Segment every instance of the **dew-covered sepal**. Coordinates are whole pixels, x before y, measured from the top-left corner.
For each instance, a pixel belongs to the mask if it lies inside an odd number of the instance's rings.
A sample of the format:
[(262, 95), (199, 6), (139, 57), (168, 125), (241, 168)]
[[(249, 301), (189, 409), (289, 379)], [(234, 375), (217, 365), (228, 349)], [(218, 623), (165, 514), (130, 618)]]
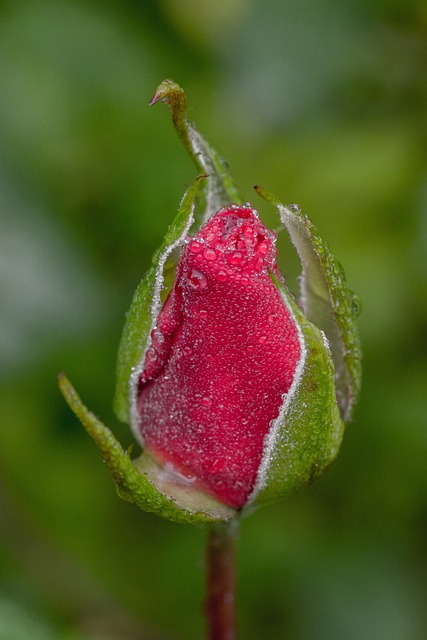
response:
[(187, 119), (186, 97), (182, 87), (172, 80), (166, 79), (159, 85), (150, 101), (150, 105), (160, 102), (166, 102), (171, 108), (173, 124), (185, 148), (195, 164), (198, 172), (207, 174), (207, 179), (202, 186), (201, 193), (199, 193), (200, 205), (196, 213), (196, 221), (198, 226), (206, 222), (208, 218), (221, 208), (233, 202), (241, 204), (242, 200), (236, 188), (227, 164), (198, 131), (194, 124)]
[(272, 421), (264, 442), (264, 449), (253, 492), (249, 497), (247, 507), (273, 502), (282, 498), (321, 475), (337, 455), (344, 431), (344, 425), (340, 417), (335, 395), (334, 368), (328, 343), (323, 333), (307, 319), (286, 288), (276, 277), (272, 276), (273, 280), (292, 316), (297, 327), (301, 349), (301, 354), (291, 387), (285, 395), (277, 418)]
[[(85, 406), (71, 383), (63, 373), (58, 378), (58, 386), (67, 403), (93, 439), (101, 451), (103, 459), (115, 482), (117, 491), (120, 497), (145, 511), (153, 513), (173, 521), (194, 524), (202, 524), (210, 522), (229, 520), (237, 515), (235, 511), (204, 494), (193, 491), (189, 497), (187, 485), (180, 485), (170, 481), (167, 474), (156, 468), (154, 463), (147, 457), (143, 460), (132, 461), (110, 430)], [(177, 498), (170, 497), (172, 492)], [(173, 486), (171, 491), (170, 482)]]
[(117, 377), (114, 407), (116, 414), (121, 421), (132, 424), (132, 417), (136, 412), (135, 406), (130, 406), (130, 391), (135, 385), (135, 368), (143, 357), (150, 341), (150, 333), (156, 322), (157, 317), (174, 281), (176, 267), (179, 259), (181, 248), (194, 220), (194, 201), (200, 183), (206, 176), (202, 175), (197, 178), (184, 195), (177, 213), (165, 235), (161, 247), (154, 253), (151, 266), (141, 281), (134, 294), (131, 306), (126, 316), (126, 320), (120, 343), (117, 360)]
[(360, 390), (361, 376), (361, 349), (357, 321), (360, 310), (359, 298), (348, 288), (342, 264), (337, 261), (311, 221), (296, 205), (284, 205), (273, 195), (260, 187), (254, 187), (260, 196), (277, 207), (281, 221), (285, 226), (301, 260), (302, 268), (302, 275), (300, 279), (300, 304), (307, 319), (324, 332), (329, 342), (335, 369), (336, 395), (341, 417), (345, 422), (349, 421)]

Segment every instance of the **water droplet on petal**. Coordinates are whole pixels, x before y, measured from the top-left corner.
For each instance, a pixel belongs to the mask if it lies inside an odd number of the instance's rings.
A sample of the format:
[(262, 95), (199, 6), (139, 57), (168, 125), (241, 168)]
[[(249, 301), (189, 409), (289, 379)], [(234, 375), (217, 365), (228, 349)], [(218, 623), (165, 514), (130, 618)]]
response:
[(205, 407), (210, 407), (212, 404), (212, 398), (209, 396), (203, 396), (201, 400), (201, 404)]
[(229, 260), (230, 264), (237, 265), (241, 264), (242, 260), (243, 260), (243, 256), (242, 252), (238, 251), (234, 251), (228, 258), (228, 262)]
[(213, 261), (216, 260), (216, 253), (214, 249), (210, 248), (206, 248), (203, 254), (205, 259), (209, 261)]
[(194, 254), (196, 254), (200, 252), (202, 248), (201, 244), (197, 241), (196, 240), (192, 240), (189, 245), (189, 250)]
[(265, 240), (261, 242), (258, 248), (259, 253), (262, 255), (266, 255), (268, 253), (269, 247), (269, 243)]
[(202, 289), (206, 288), (208, 284), (207, 281), (206, 277), (202, 272), (195, 269), (192, 269), (191, 273), (190, 273), (188, 281), (192, 287), (198, 289)]
[(152, 332), (152, 338), (153, 342), (157, 344), (161, 344), (164, 342), (165, 338), (161, 330), (157, 328), (154, 328)]
[(217, 277), (218, 281), (223, 282), (225, 282), (227, 279), (227, 273), (222, 269), (220, 269), (217, 274)]
[(301, 209), (299, 205), (297, 204), (291, 204), (287, 206), (290, 210), (295, 212), (296, 213), (300, 213), (301, 211)]
[(267, 336), (266, 335), (262, 335), (259, 339), (259, 343), (261, 344), (265, 344), (267, 340)]
[(208, 313), (207, 310), (203, 309), (200, 309), (198, 313), (199, 317), (203, 319), (207, 317)]

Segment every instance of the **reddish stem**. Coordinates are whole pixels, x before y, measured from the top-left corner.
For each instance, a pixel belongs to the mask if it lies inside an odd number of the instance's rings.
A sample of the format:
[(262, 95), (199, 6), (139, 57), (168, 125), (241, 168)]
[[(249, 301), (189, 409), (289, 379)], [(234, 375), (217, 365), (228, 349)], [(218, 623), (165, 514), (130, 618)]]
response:
[(208, 627), (207, 640), (235, 640), (236, 634), (235, 611), (236, 561), (236, 549), (235, 542), (237, 535), (237, 526), (235, 522), (210, 525), (208, 535), (206, 559), (207, 569), (205, 612)]

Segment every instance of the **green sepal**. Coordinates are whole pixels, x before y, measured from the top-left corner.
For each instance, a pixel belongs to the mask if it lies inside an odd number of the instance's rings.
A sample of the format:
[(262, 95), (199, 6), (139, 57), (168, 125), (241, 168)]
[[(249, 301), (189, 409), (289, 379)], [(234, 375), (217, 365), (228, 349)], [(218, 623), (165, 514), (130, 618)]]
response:
[(265, 449), (253, 495), (250, 501), (254, 506), (279, 500), (322, 474), (337, 455), (344, 431), (344, 425), (340, 417), (335, 395), (334, 368), (329, 348), (321, 331), (308, 320), (299, 308), (286, 288), (275, 276), (271, 276), (285, 303), (293, 316), (299, 332), (301, 355), (300, 371), (296, 371), (297, 378), (284, 400), (284, 404), (278, 418), (271, 426), (270, 443), (266, 442)]
[[(162, 517), (176, 522), (194, 524), (229, 520), (237, 516), (237, 511), (221, 503), (190, 486), (176, 484), (168, 478), (163, 481), (164, 494), (149, 479), (154, 476), (158, 479), (158, 471), (154, 462), (144, 454), (134, 463), (110, 430), (84, 405), (76, 391), (68, 379), (64, 374), (59, 374), (58, 379), (58, 386), (64, 398), (87, 432), (94, 440), (101, 451), (103, 459), (113, 477), (119, 496), (145, 511), (154, 513)], [(186, 507), (187, 499), (190, 506)]]
[(166, 232), (162, 245), (153, 255), (152, 264), (141, 281), (134, 294), (131, 306), (126, 316), (126, 321), (124, 326), (117, 356), (116, 389), (114, 403), (114, 409), (117, 416), (120, 420), (127, 423), (131, 423), (130, 408), (130, 386), (133, 382), (132, 377), (133, 370), (141, 361), (146, 350), (149, 334), (164, 301), (172, 286), (178, 257), (176, 254), (194, 220), (194, 200), (201, 180), (207, 176), (201, 175), (193, 183), (185, 193), (176, 216)]
[(197, 216), (197, 222), (199, 226), (222, 207), (227, 206), (231, 203), (242, 204), (242, 200), (238, 193), (226, 163), (197, 130), (194, 124), (187, 119), (186, 97), (183, 89), (172, 80), (166, 79), (159, 85), (150, 101), (150, 106), (160, 101), (165, 102), (171, 107), (173, 124), (183, 144), (196, 166), (198, 171), (206, 173), (209, 177), (203, 188), (203, 196), (200, 203), (200, 211)]
[(359, 394), (361, 379), (361, 348), (356, 320), (360, 312), (360, 303), (357, 297), (347, 286), (345, 274), (342, 266), (335, 258), (309, 218), (294, 205), (284, 205), (273, 195), (260, 187), (254, 187), (259, 195), (278, 208), (281, 221), (285, 226), (298, 253), (302, 264), (302, 276), (300, 280), (300, 303), (308, 320), (324, 332), (329, 342), (334, 363), (337, 400), (342, 418), (345, 422), (351, 418), (352, 410)]

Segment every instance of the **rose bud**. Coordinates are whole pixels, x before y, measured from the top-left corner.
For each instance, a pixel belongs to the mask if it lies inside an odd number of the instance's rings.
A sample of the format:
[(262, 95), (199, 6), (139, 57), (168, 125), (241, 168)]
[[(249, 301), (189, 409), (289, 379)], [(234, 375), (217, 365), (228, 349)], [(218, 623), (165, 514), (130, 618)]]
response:
[[(242, 204), (224, 165), (185, 116), (185, 95), (177, 84), (165, 80), (151, 101), (165, 100), (171, 105), (174, 123), (183, 142), (199, 168), (209, 174), (199, 177), (188, 190), (150, 269), (138, 287), (125, 326), (118, 356), (118, 376), (115, 406), (118, 417), (130, 425), (144, 452), (133, 463), (109, 430), (83, 404), (63, 374), (58, 382), (66, 399), (102, 451), (122, 497), (147, 510), (177, 521), (194, 523), (230, 519), (259, 505), (277, 500), (321, 474), (337, 454), (343, 431), (343, 421), (349, 419), (359, 390), (360, 372), (360, 349), (355, 320), (358, 311), (357, 298), (347, 289), (344, 273), (308, 218), (295, 206), (283, 206), (275, 197), (258, 187), (257, 192), (276, 207), (300, 257), (303, 269), (300, 300), (297, 304), (277, 266), (276, 234), (263, 225), (256, 210), (248, 203)], [(199, 195), (199, 217), (195, 223), (195, 196)]]

